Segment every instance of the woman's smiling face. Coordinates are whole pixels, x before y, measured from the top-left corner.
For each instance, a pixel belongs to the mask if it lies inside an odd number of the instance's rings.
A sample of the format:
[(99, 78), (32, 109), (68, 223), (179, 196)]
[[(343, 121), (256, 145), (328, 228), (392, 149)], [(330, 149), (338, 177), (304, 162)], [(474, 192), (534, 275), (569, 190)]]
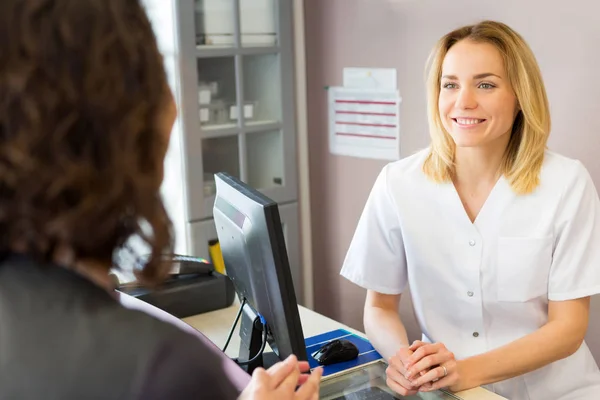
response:
[(450, 47), (443, 61), (440, 93), (438, 101), (439, 112), (444, 127), (452, 137), (457, 147), (506, 146), (518, 110), (516, 97), (508, 79), (501, 54), (494, 46), (488, 43), (478, 43), (468, 40), (463, 40)]

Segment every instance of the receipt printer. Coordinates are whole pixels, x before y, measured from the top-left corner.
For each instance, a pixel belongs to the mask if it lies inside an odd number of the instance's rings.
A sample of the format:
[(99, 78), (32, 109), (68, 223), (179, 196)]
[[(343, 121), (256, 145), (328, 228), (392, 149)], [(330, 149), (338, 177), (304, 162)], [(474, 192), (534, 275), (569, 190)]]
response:
[(228, 277), (215, 271), (211, 264), (202, 259), (181, 256), (171, 259), (173, 263), (170, 278), (158, 287), (154, 289), (148, 289), (135, 284), (125, 284), (118, 287), (119, 291), (128, 294), (155, 306), (179, 318), (183, 318), (198, 314), (229, 307), (233, 303), (235, 292), (232, 282)]

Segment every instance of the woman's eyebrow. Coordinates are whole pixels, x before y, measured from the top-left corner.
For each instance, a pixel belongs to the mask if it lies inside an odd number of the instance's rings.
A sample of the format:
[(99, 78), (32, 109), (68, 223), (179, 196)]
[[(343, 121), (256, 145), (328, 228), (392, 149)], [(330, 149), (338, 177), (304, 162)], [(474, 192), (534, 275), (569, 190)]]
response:
[[(489, 72), (484, 73), (478, 74), (473, 76), (473, 79), (481, 79), (486, 78), (492, 76), (502, 79), (502, 77), (496, 74)], [(453, 75), (443, 75), (442, 77), (443, 79), (458, 80), (457, 76)]]

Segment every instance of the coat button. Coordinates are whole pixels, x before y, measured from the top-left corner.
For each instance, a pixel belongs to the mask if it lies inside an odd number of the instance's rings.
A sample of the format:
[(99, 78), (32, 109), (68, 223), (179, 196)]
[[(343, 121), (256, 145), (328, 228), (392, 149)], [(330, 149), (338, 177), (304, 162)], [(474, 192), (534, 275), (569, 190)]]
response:
[(478, 337), (479, 335), (479, 333), (477, 332), (473, 332), (473, 337)]
[(471, 240), (470, 239), (469, 244), (471, 247), (475, 246), (476, 243), (475, 240)]
[(468, 291), (467, 294), (469, 297), (473, 297), (474, 293), (472, 291)]

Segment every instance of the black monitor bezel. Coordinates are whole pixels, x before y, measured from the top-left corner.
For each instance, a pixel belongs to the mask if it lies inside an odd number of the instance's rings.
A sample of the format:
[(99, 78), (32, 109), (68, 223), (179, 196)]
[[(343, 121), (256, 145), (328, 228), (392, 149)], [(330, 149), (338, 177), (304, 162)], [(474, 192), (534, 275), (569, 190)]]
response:
[[(267, 325), (273, 330), (273, 321), (269, 321), (266, 315), (273, 315), (279, 309), (284, 311), (286, 330), (290, 349), (286, 348), (287, 344), (277, 342), (269, 334), (269, 344), (277, 352), (280, 359), (284, 359), (293, 352), (299, 360), (308, 360), (301, 321), (286, 246), (278, 205), (275, 201), (228, 173), (221, 172), (214, 175), (217, 191), (215, 198), (215, 210), (218, 209), (219, 200), (225, 202), (249, 219), (254, 218), (257, 214), (262, 218), (268, 235), (268, 241), (277, 280), (278, 293), (271, 293), (273, 285), (270, 286), (260, 281), (260, 277), (252, 277), (256, 283), (262, 284), (264, 290), (269, 292), (269, 310), (256, 309), (256, 299), (245, 299), (253, 308), (267, 319)], [(241, 196), (246, 200), (245, 204), (236, 206), (233, 197)], [(251, 218), (243, 209), (247, 207), (253, 207)], [(227, 249), (221, 248), (225, 260)], [(240, 293), (234, 281), (236, 292)], [(222, 234), (219, 229), (217, 229), (217, 235)], [(226, 268), (235, 268), (226, 264)], [(273, 300), (280, 303), (273, 305)], [(252, 226), (258, 225), (251, 221)], [(231, 191), (237, 192), (234, 195)]]

